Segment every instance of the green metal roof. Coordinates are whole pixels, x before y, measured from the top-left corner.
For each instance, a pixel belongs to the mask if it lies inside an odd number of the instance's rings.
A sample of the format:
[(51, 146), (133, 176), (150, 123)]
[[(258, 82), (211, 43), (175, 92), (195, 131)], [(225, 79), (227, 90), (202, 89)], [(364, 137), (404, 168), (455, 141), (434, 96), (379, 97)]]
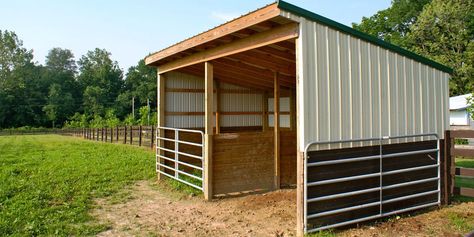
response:
[(392, 44), (385, 41), (362, 32), (317, 14), (284, 1), (278, 0), (277, 3), (280, 9), (297, 15), (319, 23), (323, 24), (340, 31), (361, 39), (397, 53), (404, 56), (437, 69), (447, 73), (452, 74), (453, 73), (453, 69), (432, 60), (400, 47)]

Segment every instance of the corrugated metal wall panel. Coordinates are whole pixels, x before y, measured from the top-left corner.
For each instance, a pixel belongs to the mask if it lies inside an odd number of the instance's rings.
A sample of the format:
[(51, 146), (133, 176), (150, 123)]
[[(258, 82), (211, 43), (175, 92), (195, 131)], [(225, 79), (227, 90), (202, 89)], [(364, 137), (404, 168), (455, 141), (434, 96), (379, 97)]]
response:
[[(247, 93), (232, 93), (223, 91), (221, 94), (221, 103), (220, 107), (222, 112), (262, 112), (262, 107), (263, 93), (238, 86), (225, 83), (219, 83), (220, 88), (234, 90), (245, 90)], [(166, 112), (204, 112), (204, 92), (188, 92), (166, 91)], [(166, 88), (179, 89), (197, 89), (204, 90), (204, 82), (203, 78), (179, 72), (170, 72), (166, 74)], [(184, 128), (200, 128), (204, 127), (204, 115), (167, 115), (165, 122), (166, 126)], [(261, 115), (221, 115), (221, 127), (238, 127), (261, 126), (262, 122)], [(216, 109), (217, 97), (214, 95), (214, 112)]]
[[(300, 83), (297, 88), (299, 120), (300, 151), (304, 150), (305, 145), (313, 141), (325, 141), (332, 140), (366, 138), (427, 133), (436, 133), (443, 139), (447, 123), (448, 82), (450, 75), (380, 47), (361, 40), (323, 25), (283, 11), (282, 16), (292, 19), (300, 23), (300, 36), (297, 40), (297, 76)], [(400, 139), (401, 143), (412, 139)]]

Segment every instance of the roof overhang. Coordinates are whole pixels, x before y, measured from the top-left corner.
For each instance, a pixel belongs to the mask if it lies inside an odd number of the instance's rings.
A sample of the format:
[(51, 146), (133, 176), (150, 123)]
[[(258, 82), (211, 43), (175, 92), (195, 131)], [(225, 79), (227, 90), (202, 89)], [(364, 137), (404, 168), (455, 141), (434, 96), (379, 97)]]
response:
[[(288, 77), (288, 81), (293, 81), (288, 86), (294, 83), (296, 72), (295, 40), (299, 35), (298, 23), (282, 16), (285, 11), (325, 25), (399, 54), (448, 73), (452, 73), (452, 69), (436, 62), (394, 45), (351, 28), (314, 13), (280, 0), (275, 3), (266, 6), (173, 45), (146, 57), (145, 61), (147, 65), (158, 67), (158, 73), (162, 74), (170, 71), (177, 70), (188, 72), (193, 72), (197, 75), (202, 75), (202, 63), (208, 61), (224, 66), (230, 69), (241, 69), (216, 75), (223, 79), (227, 77), (227, 82), (244, 77), (247, 84), (254, 79), (256, 84), (259, 79), (264, 78), (268, 79), (261, 88), (268, 89), (267, 84), (273, 77), (271, 73), (267, 76), (268, 72), (278, 72), (284, 77)], [(219, 66), (214, 69), (219, 70)]]

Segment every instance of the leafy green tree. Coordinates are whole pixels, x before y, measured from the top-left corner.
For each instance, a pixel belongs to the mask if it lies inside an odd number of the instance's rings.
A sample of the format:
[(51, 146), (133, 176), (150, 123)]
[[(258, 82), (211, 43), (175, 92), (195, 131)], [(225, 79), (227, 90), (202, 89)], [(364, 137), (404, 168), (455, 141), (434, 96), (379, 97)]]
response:
[(127, 115), (123, 122), (123, 124), (129, 126), (138, 124), (137, 123), (137, 122), (133, 115), (134, 114), (131, 114)]
[(411, 32), (408, 36), (409, 40), (412, 44), (411, 49), (418, 53), (453, 68), (454, 72), (450, 81), (450, 88), (451, 95), (457, 95), (469, 93), (474, 89), (474, 79), (471, 73), (474, 65), (472, 56), (474, 35), (470, 29), (474, 20), (474, 0), (434, 0), (427, 5), (419, 16), (417, 22), (411, 26)]
[(43, 68), (35, 65), (32, 61), (33, 57), (32, 51), (24, 48), (22, 41), (18, 39), (17, 35), (13, 32), (0, 30), (0, 99), (2, 103), (0, 103), (0, 128), (9, 127), (18, 127), (27, 125), (38, 126), (43, 125), (45, 118), (42, 110), (42, 106), (45, 102), (45, 94), (41, 87), (41, 77)]
[(85, 114), (81, 114), (77, 112), (73, 115), (73, 116), (69, 118), (69, 120), (65, 122), (65, 127), (74, 128), (84, 128), (89, 127), (88, 119), (86, 115)]
[(111, 127), (112, 128), (120, 125), (121, 122), (120, 121), (115, 114), (115, 113), (114, 109), (108, 109), (106, 112), (105, 118), (105, 122), (107, 127)]
[(111, 54), (105, 50), (96, 48), (94, 51), (90, 51), (79, 60), (79, 72), (78, 81), (84, 91), (84, 110), (86, 113), (97, 114), (103, 116), (105, 112), (105, 108), (112, 106), (117, 97), (121, 92), (123, 87), (122, 72), (118, 65), (118, 63), (110, 58)]
[(147, 105), (147, 100), (149, 100), (152, 105), (156, 105), (157, 91), (157, 73), (155, 68), (153, 67), (146, 66), (144, 60), (140, 60), (137, 66), (130, 67), (126, 75), (125, 84), (126, 91), (130, 93), (131, 97), (135, 97), (136, 103), (139, 105)]
[(97, 86), (87, 86), (84, 91), (83, 100), (84, 112), (89, 115), (102, 115), (105, 113), (105, 109), (107, 104), (107, 99), (105, 89), (103, 89)]
[(103, 128), (107, 125), (105, 120), (102, 116), (95, 114), (92, 119), (89, 123), (91, 128)]
[(392, 0), (392, 4), (389, 8), (379, 11), (371, 17), (363, 17), (363, 18), (360, 24), (354, 23), (352, 24), (353, 28), (369, 34), (396, 45), (408, 48), (409, 44), (406, 37), (410, 30), (411, 25), (415, 23), (424, 6), (432, 1), (430, 0)]
[(149, 107), (147, 106), (143, 106), (139, 108), (139, 113), (140, 117), (139, 121), (138, 121), (140, 125), (150, 125), (151, 116), (150, 112), (151, 112)]
[(74, 102), (73, 98), (71, 94), (67, 92), (63, 92), (60, 85), (55, 83), (50, 86), (48, 101), (47, 105), (43, 107), (43, 110), (46, 114), (48, 120), (52, 122), (52, 126), (55, 127), (56, 122), (60, 122), (58, 123), (62, 125), (73, 111)]

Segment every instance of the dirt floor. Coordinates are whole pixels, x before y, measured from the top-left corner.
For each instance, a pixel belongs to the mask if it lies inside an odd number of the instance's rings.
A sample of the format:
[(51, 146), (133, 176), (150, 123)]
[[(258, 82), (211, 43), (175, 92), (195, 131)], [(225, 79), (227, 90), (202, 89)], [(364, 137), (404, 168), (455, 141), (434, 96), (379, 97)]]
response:
[(296, 207), (294, 190), (283, 190), (264, 194), (248, 195), (243, 197), (229, 198), (208, 202), (203, 201), (202, 197), (184, 196), (172, 191), (150, 186), (148, 182), (143, 181), (136, 184), (131, 189), (130, 195), (124, 203), (116, 203), (112, 200), (97, 200), (98, 208), (93, 214), (103, 221), (111, 224), (112, 228), (98, 236), (294, 236)]
[[(93, 214), (98, 217), (100, 221), (110, 224), (111, 228), (98, 236), (295, 236), (295, 190), (284, 190), (263, 194), (250, 195), (241, 197), (222, 199), (209, 202), (202, 201), (202, 197), (195, 197), (171, 190), (164, 184), (151, 184), (145, 180), (133, 186), (123, 194), (123, 198), (97, 200), (98, 207)], [(383, 221), (367, 223), (360, 226), (322, 233), (314, 236), (441, 236), (462, 236), (474, 228), (474, 202), (467, 202), (446, 207), (439, 210), (435, 208), (423, 213), (392, 217)]]

